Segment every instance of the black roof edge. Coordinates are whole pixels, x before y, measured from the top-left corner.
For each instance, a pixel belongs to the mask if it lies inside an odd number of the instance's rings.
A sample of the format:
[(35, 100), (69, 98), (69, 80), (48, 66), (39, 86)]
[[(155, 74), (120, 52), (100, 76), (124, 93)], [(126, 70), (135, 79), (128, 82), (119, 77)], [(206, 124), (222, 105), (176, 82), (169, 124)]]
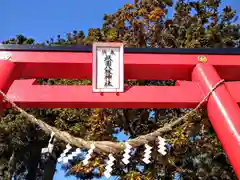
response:
[[(177, 48), (124, 48), (124, 52), (127, 53), (139, 53), (160, 54), (205, 54), (226, 55), (240, 55), (240, 48), (223, 48), (219, 49), (211, 48), (197, 48), (193, 49)], [(0, 44), (0, 51), (35, 51), (56, 52), (92, 52), (92, 47), (90, 46), (78, 46), (80, 45), (74, 46), (38, 46), (26, 45), (4, 44)]]

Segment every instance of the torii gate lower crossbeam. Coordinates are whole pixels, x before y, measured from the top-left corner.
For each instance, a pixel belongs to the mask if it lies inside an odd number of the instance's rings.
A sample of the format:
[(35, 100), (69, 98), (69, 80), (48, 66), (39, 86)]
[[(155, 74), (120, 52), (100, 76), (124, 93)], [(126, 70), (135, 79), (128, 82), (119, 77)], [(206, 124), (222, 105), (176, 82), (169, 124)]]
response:
[[(162, 80), (171, 79), (178, 80), (176, 86), (158, 87), (160, 86), (142, 86), (126, 87), (124, 93), (117, 94), (105, 93), (101, 95), (97, 93), (93, 93), (90, 86), (58, 86), (38, 85), (33, 79), (20, 79), (24, 78), (91, 78), (91, 53), (89, 49), (72, 52), (68, 49), (61, 49), (62, 52), (54, 52), (54, 49), (38, 48), (10, 48), (9, 47), (0, 47), (0, 52), (4, 50), (10, 53), (11, 57), (0, 57), (0, 90), (7, 94), (8, 97), (19, 106), (23, 108), (56, 108), (69, 107), (67, 108), (82, 107), (91, 108), (95, 107), (122, 108), (148, 108), (152, 107), (159, 108), (179, 108), (194, 107), (202, 100), (215, 84), (222, 79), (229, 80), (240, 80), (240, 53), (233, 50), (220, 50), (219, 55), (215, 49), (210, 54), (211, 49), (205, 50), (183, 50), (183, 54), (180, 49), (155, 52), (157, 51), (127, 49), (124, 58), (124, 64), (126, 72), (125, 79), (149, 79), (154, 80), (158, 79)], [(240, 177), (240, 110), (237, 103), (240, 103), (240, 82), (226, 82), (215, 90), (205, 103), (208, 111), (209, 118), (235, 171), (239, 179)], [(205, 55), (208, 60), (206, 63), (201, 63), (197, 60), (200, 55)], [(2, 102), (0, 107), (5, 108), (9, 107), (8, 103)], [(234, 51), (235, 55), (228, 55), (233, 53)], [(222, 51), (226, 51), (224, 55)]]

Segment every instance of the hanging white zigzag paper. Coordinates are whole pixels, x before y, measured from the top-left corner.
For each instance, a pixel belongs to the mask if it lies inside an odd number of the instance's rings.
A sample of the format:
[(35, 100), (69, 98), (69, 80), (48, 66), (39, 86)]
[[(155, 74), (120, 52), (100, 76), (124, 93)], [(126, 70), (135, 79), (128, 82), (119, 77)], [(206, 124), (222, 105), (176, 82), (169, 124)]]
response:
[(48, 146), (46, 148), (42, 148), (41, 153), (44, 154), (48, 153), (52, 153), (54, 146), (55, 145), (51, 143), (55, 134), (53, 131), (51, 134), (50, 140), (49, 138)]
[(82, 152), (80, 148), (77, 148), (77, 149), (67, 156), (63, 158), (63, 163), (68, 163), (69, 161), (70, 160), (74, 160), (72, 159), (82, 153)]
[(106, 178), (110, 178), (111, 177), (111, 173), (113, 169), (112, 168), (112, 167), (114, 164), (115, 159), (112, 154), (109, 154), (109, 161), (108, 159), (107, 164), (105, 168), (104, 175)]
[(126, 147), (124, 151), (123, 157), (124, 157), (122, 160), (125, 165), (126, 165), (130, 162), (129, 159), (131, 156), (129, 155), (131, 151), (132, 146), (127, 143), (125, 143), (125, 147)]
[(91, 144), (91, 148), (89, 149), (87, 154), (84, 160), (83, 161), (83, 165), (87, 165), (89, 160), (90, 159), (94, 149), (95, 149), (95, 145), (93, 144)]
[(166, 146), (166, 140), (163, 138), (159, 136), (158, 137), (159, 142), (157, 143), (159, 143), (158, 148), (158, 152), (162, 154), (162, 155), (166, 155), (167, 153), (166, 149), (168, 149), (164, 146)]
[(66, 148), (60, 156), (57, 161), (59, 162), (59, 163), (63, 161), (63, 159), (70, 150), (72, 148), (69, 143), (68, 145), (67, 143)]
[(152, 151), (151, 152), (152, 147), (147, 144), (145, 144), (145, 148), (146, 148), (144, 152), (145, 152), (144, 155), (143, 161), (147, 164), (148, 164), (152, 161), (150, 161), (151, 155), (150, 155)]

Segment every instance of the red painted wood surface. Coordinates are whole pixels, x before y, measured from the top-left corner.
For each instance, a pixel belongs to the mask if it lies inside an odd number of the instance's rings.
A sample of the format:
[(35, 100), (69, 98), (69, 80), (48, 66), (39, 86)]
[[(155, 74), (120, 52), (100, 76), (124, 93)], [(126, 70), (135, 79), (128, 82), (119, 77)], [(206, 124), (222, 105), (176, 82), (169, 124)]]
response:
[[(141, 86), (125, 87), (125, 92), (117, 94), (113, 93), (105, 93), (101, 94), (92, 92), (92, 86), (78, 86), (70, 85), (72, 86), (56, 85), (52, 86), (42, 85), (37, 85), (34, 80), (15, 80), (8, 92), (9, 98), (22, 107), (27, 108), (76, 108), (80, 107), (85, 108), (107, 108), (111, 107), (116, 108), (187, 108), (194, 108), (205, 97), (197, 82), (182, 81), (178, 81), (176, 86)], [(240, 82), (230, 82), (225, 84), (236, 102), (240, 103)]]
[[(154, 54), (132, 53), (126, 53), (124, 56), (124, 69), (125, 79), (152, 80), (188, 80), (186, 81), (178, 81), (176, 86), (172, 87), (148, 86), (142, 86), (126, 87), (125, 92), (117, 94), (113, 93), (105, 93), (102, 95), (98, 93), (92, 93), (92, 86), (53, 86), (33, 84), (33, 80), (15, 80), (8, 91), (7, 95), (22, 108), (46, 108), (67, 107), (71, 108), (80, 107), (90, 108), (94, 107), (109, 108), (177, 108), (195, 107), (204, 97), (211, 88), (221, 79), (229, 80), (238, 82), (228, 82), (220, 86), (209, 98), (205, 103), (208, 110), (210, 120), (220, 140), (239, 179), (240, 179), (240, 144), (239, 140), (240, 128), (240, 111), (237, 103), (240, 103), (240, 55), (205, 55), (208, 60), (206, 64), (199, 64), (198, 57), (203, 54)], [(53, 78), (84, 79), (91, 79), (92, 73), (92, 54), (89, 52), (40, 52), (9, 51), (12, 55), (11, 59), (14, 63), (14, 69), (12, 62), (0, 62), (0, 89), (6, 92), (13, 79), (28, 78)]]
[(33, 80), (18, 80), (13, 83), (7, 95), (15, 102), (22, 107), (49, 108), (61, 108), (65, 107), (70, 108), (75, 108), (80, 107), (87, 108), (110, 108), (108, 107), (117, 108), (149, 108), (153, 107), (157, 108), (190, 107), (195, 107), (203, 98), (203, 94), (199, 87), (197, 83), (184, 83), (177, 86), (167, 86), (163, 87), (159, 86), (141, 86), (125, 87), (125, 92), (117, 94), (115, 93), (103, 93), (103, 96), (99, 93), (92, 93), (92, 86), (66, 86), (62, 85), (58, 86), (36, 85), (32, 85)]
[[(229, 91), (225, 85), (221, 85), (215, 90), (209, 98), (207, 104), (207, 108), (208, 116), (215, 131), (218, 137), (221, 142), (222, 146), (226, 153), (238, 177), (240, 177), (240, 117), (240, 109)], [(218, 74), (213, 66), (209, 64), (198, 64), (195, 68), (193, 72), (193, 80), (197, 81), (204, 92), (206, 94), (222, 79)]]
[[(7, 93), (9, 89), (9, 88), (17, 77), (18, 77), (19, 73), (18, 75), (16, 69), (16, 64), (8, 60), (4, 60), (0, 59), (0, 89), (3, 93)], [(4, 103), (0, 103), (0, 115), (3, 112), (4, 108)], [(2, 98), (0, 94), (0, 102), (4, 102), (3, 100), (3, 96)]]
[[(91, 79), (92, 73), (92, 53), (76, 52), (72, 53), (68, 52), (24, 52), (12, 51), (12, 59), (16, 62), (19, 69), (24, 70), (22, 74), (22, 78), (66, 78)], [(124, 55), (124, 71), (125, 79), (152, 80), (165, 80), (169, 79), (178, 80), (191, 80), (191, 74), (193, 69), (198, 62), (198, 56), (202, 54), (193, 55), (163, 54), (140, 54), (130, 53)], [(208, 59), (208, 63), (214, 65), (221, 77), (226, 80), (240, 80), (240, 55), (205, 55)]]

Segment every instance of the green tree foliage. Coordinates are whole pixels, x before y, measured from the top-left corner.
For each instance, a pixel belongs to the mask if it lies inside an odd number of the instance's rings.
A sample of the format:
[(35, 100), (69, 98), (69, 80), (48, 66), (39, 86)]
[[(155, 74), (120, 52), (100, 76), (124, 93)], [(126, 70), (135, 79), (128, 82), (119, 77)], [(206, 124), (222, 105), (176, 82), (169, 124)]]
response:
[(25, 37), (26, 36), (20, 35), (16, 35), (16, 36), (15, 38), (11, 38), (8, 40), (1, 42), (4, 44), (32, 44), (34, 43), (34, 39)]
[[(43, 173), (45, 168), (39, 168), (39, 164), (41, 157), (41, 149), (47, 145), (48, 140), (46, 136), (39, 128), (34, 125), (30, 123), (18, 113), (14, 111), (10, 109), (5, 111), (1, 118), (0, 133), (1, 131), (0, 138), (0, 179), (11, 179), (12, 176), (18, 179), (24, 179), (28, 180), (37, 179), (42, 179), (43, 176), (47, 176)], [(34, 39), (26, 37), (22, 35), (18, 35), (14, 38), (12, 38), (3, 42), (3, 44), (34, 44)], [(51, 168), (54, 173), (55, 171), (56, 157), (55, 159), (55, 163)], [(60, 151), (56, 150), (53, 156), (59, 155)], [(28, 111), (32, 112), (33, 110), (29, 109)]]
[[(87, 36), (81, 31), (68, 32), (66, 40), (59, 35), (56, 39), (49, 40), (43, 43), (49, 46), (72, 45), (89, 45), (97, 41), (119, 41), (124, 43), (126, 47), (183, 48), (211, 48), (240, 47), (240, 25), (235, 24), (237, 19), (236, 12), (229, 5), (220, 10), (220, 0), (179, 0), (174, 6), (174, 15), (170, 18), (168, 14), (169, 8), (173, 7), (173, 0), (135, 0), (133, 4), (127, 4), (115, 13), (104, 15), (104, 22), (101, 28), (89, 28)], [(233, 170), (230, 166), (205, 112), (201, 111), (198, 115), (190, 117), (186, 123), (176, 128), (170, 133), (165, 135), (171, 145), (170, 154), (163, 158), (154, 151), (153, 156), (153, 163), (145, 166), (141, 161), (144, 148), (140, 147), (134, 154), (130, 166), (124, 167), (120, 162), (121, 154), (117, 157), (118, 161), (114, 168), (113, 174), (125, 179), (172, 179), (173, 175), (178, 173), (185, 179), (236, 179)], [(155, 112), (155, 117), (149, 120), (149, 109), (86, 109), (27, 109), (30, 113), (61, 130), (67, 131), (73, 135), (89, 140), (103, 140), (118, 141), (113, 135), (122, 130), (131, 138), (151, 132), (169, 122), (169, 118), (181, 116), (187, 110), (179, 109), (171, 109), (164, 111), (160, 109), (150, 109)], [(1, 145), (0, 149), (1, 155), (0, 168), (9, 176), (14, 176), (20, 178), (26, 178), (25, 172), (29, 170), (31, 157), (40, 158), (39, 149), (45, 146), (47, 142), (46, 137), (38, 128), (25, 121), (20, 115), (10, 110), (2, 117), (0, 126), (1, 138)], [(89, 166), (82, 166), (81, 161), (77, 160), (66, 168), (68, 174), (72, 174), (82, 179), (89, 179), (95, 177), (101, 177), (104, 169), (103, 159), (107, 154), (95, 154)], [(43, 79), (42, 79), (39, 84), (76, 84), (80, 85), (91, 84), (90, 80)], [(131, 85), (174, 85), (173, 81), (126, 81)], [(17, 37), (3, 42), (7, 44), (33, 44), (35, 40), (19, 35)], [(55, 166), (57, 156), (64, 146), (58, 141), (55, 151), (53, 167)], [(35, 178), (44, 176), (43, 170), (35, 172)], [(30, 153), (23, 153), (30, 148), (34, 148)], [(138, 169), (139, 165), (143, 166), (144, 170)], [(167, 117), (162, 120), (163, 115)], [(36, 148), (34, 143), (38, 144)]]

